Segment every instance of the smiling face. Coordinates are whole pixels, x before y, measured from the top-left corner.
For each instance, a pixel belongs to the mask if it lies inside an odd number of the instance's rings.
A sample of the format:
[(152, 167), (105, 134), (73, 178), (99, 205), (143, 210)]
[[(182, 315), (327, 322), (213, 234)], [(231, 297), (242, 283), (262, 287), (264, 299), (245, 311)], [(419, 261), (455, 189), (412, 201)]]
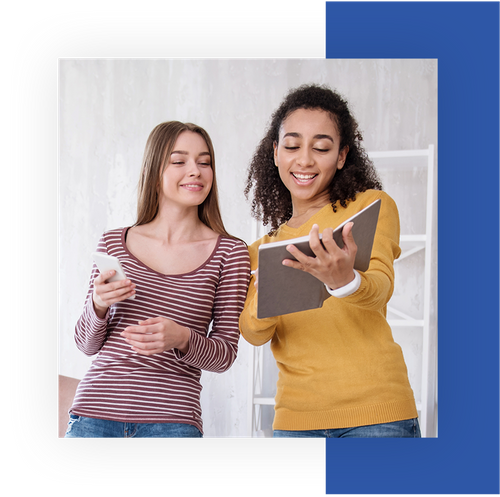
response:
[(280, 129), (278, 143), (274, 145), (274, 157), (275, 163), (279, 170), (280, 177), (286, 187), (290, 192), (294, 209), (299, 206), (308, 207), (308, 205), (323, 206), (329, 204), (329, 186), (332, 181), (337, 170), (343, 167), (348, 151), (348, 146), (339, 152), (340, 138), (336, 125), (328, 113), (322, 110), (314, 109), (297, 109), (288, 116), (283, 122)]
[(204, 202), (211, 189), (213, 181), (213, 173), (209, 149), (204, 139), (199, 133), (184, 130), (178, 137), (171, 153), (166, 159), (166, 164), (161, 178), (159, 199), (160, 205), (171, 204), (187, 207), (196, 207)]

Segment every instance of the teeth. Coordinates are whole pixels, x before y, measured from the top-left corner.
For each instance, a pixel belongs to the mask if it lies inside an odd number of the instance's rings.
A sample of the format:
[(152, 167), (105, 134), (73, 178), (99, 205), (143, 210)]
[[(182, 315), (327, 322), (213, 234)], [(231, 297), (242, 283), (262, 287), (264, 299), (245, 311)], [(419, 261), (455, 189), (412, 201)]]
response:
[(298, 179), (305, 180), (311, 179), (316, 176), (316, 174), (312, 174), (306, 175), (308, 174), (291, 173)]

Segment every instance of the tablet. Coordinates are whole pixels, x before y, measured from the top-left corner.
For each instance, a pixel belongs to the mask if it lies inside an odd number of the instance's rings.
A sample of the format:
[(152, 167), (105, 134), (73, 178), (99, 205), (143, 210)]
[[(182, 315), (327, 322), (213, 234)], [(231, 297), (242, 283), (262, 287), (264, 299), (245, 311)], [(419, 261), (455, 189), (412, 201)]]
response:
[[(272, 317), (321, 307), (325, 299), (330, 296), (322, 282), (310, 274), (300, 270), (285, 266), (281, 263), (285, 259), (296, 260), (285, 248), (292, 243), (307, 256), (315, 257), (309, 243), (309, 235), (302, 237), (264, 244), (259, 246), (259, 280), (257, 314), (258, 318)], [(366, 271), (369, 267), (373, 242), (379, 215), (381, 199), (378, 199), (334, 229), (333, 238), (339, 247), (343, 249), (342, 229), (348, 222), (353, 222), (352, 234), (357, 246), (357, 251), (353, 269), (360, 271)]]

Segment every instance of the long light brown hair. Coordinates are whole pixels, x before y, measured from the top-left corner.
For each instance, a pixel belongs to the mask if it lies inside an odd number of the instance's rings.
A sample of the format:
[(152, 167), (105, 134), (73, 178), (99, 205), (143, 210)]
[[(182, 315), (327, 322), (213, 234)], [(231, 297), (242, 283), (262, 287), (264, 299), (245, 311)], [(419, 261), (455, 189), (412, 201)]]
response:
[(206, 199), (198, 207), (198, 214), (201, 221), (216, 233), (234, 238), (226, 231), (220, 213), (215, 168), (215, 156), (212, 142), (207, 132), (199, 126), (191, 123), (184, 123), (177, 121), (169, 121), (157, 125), (150, 134), (147, 141), (143, 158), (138, 188), (137, 220), (135, 225), (142, 225), (150, 222), (158, 215), (159, 203), (159, 191), (161, 178), (178, 137), (183, 131), (190, 131), (200, 134), (208, 146), (213, 174), (213, 180), (211, 189)]

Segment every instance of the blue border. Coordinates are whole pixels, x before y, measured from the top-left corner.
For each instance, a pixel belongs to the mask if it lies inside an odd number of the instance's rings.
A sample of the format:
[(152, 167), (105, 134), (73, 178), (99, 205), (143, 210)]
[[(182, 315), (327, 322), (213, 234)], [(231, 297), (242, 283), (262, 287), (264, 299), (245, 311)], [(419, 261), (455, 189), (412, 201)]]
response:
[(499, 195), (499, 3), (493, 2), (326, 2), (326, 58), (430, 58), (438, 60), (438, 307), (439, 436), (433, 439), (355, 439), (326, 441), (326, 492), (338, 494), (408, 493), (499, 494)]

